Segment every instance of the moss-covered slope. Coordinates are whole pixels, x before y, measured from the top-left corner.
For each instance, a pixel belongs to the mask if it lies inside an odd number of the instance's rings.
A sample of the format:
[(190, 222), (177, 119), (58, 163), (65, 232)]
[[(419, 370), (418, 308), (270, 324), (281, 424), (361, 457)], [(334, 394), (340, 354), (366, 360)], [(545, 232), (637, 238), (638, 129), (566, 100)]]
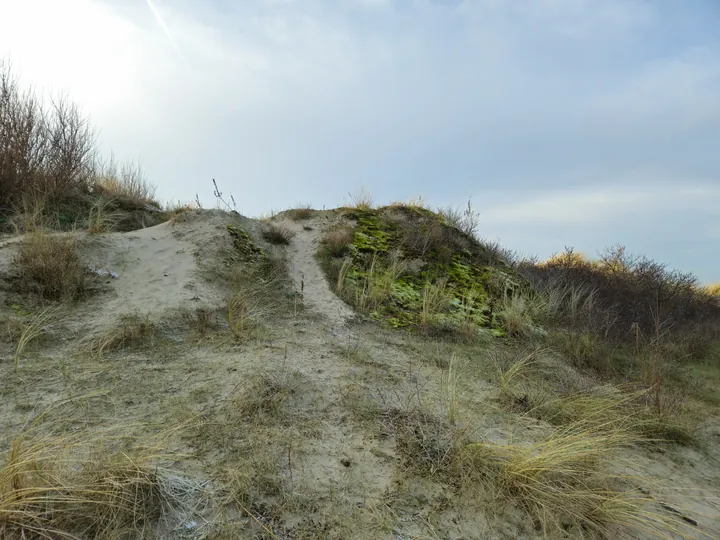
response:
[(357, 309), (397, 327), (422, 327), (428, 329), (476, 333), (484, 329), (502, 335), (502, 326), (497, 314), (499, 306), (525, 283), (511, 267), (474, 238), (447, 224), (442, 216), (420, 207), (397, 205), (378, 209), (343, 210), (341, 222), (325, 235), (319, 256), (337, 293)]

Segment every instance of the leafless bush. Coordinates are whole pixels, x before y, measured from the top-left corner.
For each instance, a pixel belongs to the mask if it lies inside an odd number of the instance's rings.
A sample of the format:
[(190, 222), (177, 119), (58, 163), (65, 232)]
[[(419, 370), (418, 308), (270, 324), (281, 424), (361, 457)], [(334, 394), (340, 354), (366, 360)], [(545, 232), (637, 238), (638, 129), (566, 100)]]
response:
[(36, 96), (32, 89), (22, 90), (9, 65), (0, 60), (0, 213), (9, 216), (27, 213), (28, 201), (42, 201), (42, 205), (34, 205), (43, 211), (42, 220), (45, 226), (61, 226), (66, 228), (86, 218), (97, 197), (95, 191), (102, 191), (101, 197), (124, 198), (150, 203), (155, 191), (145, 178), (137, 165), (117, 165), (113, 158), (108, 164), (101, 163), (98, 159), (95, 133), (88, 119), (77, 106), (63, 94), (45, 103)]
[(31, 91), (22, 92), (12, 74), (9, 65), (0, 61), (0, 208), (8, 208), (19, 201), (21, 193), (41, 173), (41, 160), (44, 149), (44, 119), (39, 102)]
[[(521, 265), (521, 272), (532, 281), (536, 288), (543, 290), (557, 289), (560, 284), (570, 290), (593, 291), (592, 306), (586, 306), (585, 318), (574, 321), (594, 331), (603, 326), (607, 337), (618, 339), (628, 339), (632, 336), (631, 328), (639, 329), (641, 333), (653, 333), (658, 317), (663, 323), (662, 333), (696, 343), (717, 338), (720, 319), (720, 305), (707, 291), (702, 289), (693, 275), (669, 269), (666, 265), (645, 257), (629, 255), (623, 246), (614, 246), (603, 252), (599, 261), (590, 261), (578, 256), (572, 249), (543, 263)], [(565, 313), (569, 310), (572, 297), (565, 298)], [(575, 298), (576, 302), (586, 300)]]
[(469, 236), (475, 237), (477, 236), (480, 223), (480, 214), (472, 208), (471, 198), (469, 198), (465, 209), (461, 209), (452, 207), (441, 208), (437, 211), (445, 220), (447, 224), (460, 230)]

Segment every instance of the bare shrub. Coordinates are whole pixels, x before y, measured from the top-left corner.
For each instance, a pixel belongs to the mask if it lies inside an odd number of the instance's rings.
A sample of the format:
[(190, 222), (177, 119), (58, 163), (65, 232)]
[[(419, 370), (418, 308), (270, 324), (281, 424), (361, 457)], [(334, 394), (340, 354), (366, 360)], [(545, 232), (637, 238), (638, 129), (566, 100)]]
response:
[(569, 290), (586, 291), (583, 298), (566, 295), (561, 313), (567, 314), (576, 311), (578, 303), (583, 304), (584, 315), (572, 322), (577, 326), (598, 333), (600, 329), (608, 339), (632, 340), (631, 328), (638, 327), (641, 333), (653, 334), (657, 317), (663, 322), (662, 333), (671, 336), (683, 336), (686, 340), (690, 334), (693, 342), (707, 342), (717, 339), (720, 319), (720, 304), (705, 290), (698, 286), (697, 279), (691, 274), (671, 270), (665, 265), (644, 257), (629, 255), (621, 245), (606, 250), (597, 262), (578, 257), (572, 249), (543, 263), (521, 265), (521, 271), (540, 291), (565, 287)]
[(156, 190), (144, 177), (138, 165), (130, 164), (119, 166), (112, 157), (109, 163), (103, 164), (98, 159), (95, 133), (88, 118), (66, 95), (57, 96), (45, 102), (36, 97), (32, 89), (22, 91), (8, 64), (0, 61), (0, 214), (14, 219), (16, 223), (26, 221), (29, 201), (43, 200), (35, 208), (40, 210), (45, 227), (68, 229), (87, 218), (98, 194), (106, 200), (127, 199), (157, 206), (152, 200)]
[(466, 208), (462, 209), (450, 207), (442, 208), (438, 209), (438, 213), (442, 216), (447, 224), (460, 230), (469, 236), (473, 237), (477, 236), (480, 223), (480, 214), (472, 208), (471, 198), (469, 197)]
[(0, 209), (9, 207), (18, 202), (22, 193), (40, 175), (42, 154), (44, 150), (44, 117), (39, 103), (31, 91), (22, 92), (7, 63), (0, 62)]

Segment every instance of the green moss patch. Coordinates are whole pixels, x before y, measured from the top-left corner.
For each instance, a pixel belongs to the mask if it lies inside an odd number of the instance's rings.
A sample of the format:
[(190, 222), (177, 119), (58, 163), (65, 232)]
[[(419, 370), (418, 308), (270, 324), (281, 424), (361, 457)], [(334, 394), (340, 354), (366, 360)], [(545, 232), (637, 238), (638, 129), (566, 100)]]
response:
[(264, 257), (264, 251), (258, 246), (257, 246), (248, 232), (241, 228), (232, 224), (228, 224), (227, 227), (229, 233), (233, 241), (233, 246), (238, 253), (244, 258), (250, 260), (255, 260)]
[(339, 294), (357, 309), (394, 327), (427, 328), (438, 330), (490, 330), (497, 334), (503, 334), (501, 322), (496, 314), (496, 306), (527, 284), (503, 261), (498, 259), (477, 240), (446, 224), (440, 216), (424, 208), (397, 205), (373, 210), (367, 209), (344, 212), (348, 230), (354, 230), (352, 243), (342, 256), (326, 248), (321, 248), (319, 255), (332, 283), (339, 285)]

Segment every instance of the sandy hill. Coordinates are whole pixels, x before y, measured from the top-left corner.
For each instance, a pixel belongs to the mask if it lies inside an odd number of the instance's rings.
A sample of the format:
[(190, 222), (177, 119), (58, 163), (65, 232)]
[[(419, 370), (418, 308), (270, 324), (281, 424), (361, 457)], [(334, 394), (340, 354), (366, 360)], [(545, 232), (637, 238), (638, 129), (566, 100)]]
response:
[[(720, 538), (720, 438), (713, 366), (697, 363), (695, 374), (710, 383), (682, 402), (685, 425), (678, 424), (671, 408), (651, 401), (654, 393), (571, 363), (539, 323), (520, 327), (508, 307), (529, 284), (497, 253), (423, 208), (398, 206), (381, 210), (358, 208), (323, 212), (289, 211), (260, 222), (217, 210), (189, 210), (155, 226), (124, 233), (31, 233), (0, 238), (0, 489), (0, 538), (365, 538), (369, 539)], [(670, 442), (658, 433), (678, 433)]]

